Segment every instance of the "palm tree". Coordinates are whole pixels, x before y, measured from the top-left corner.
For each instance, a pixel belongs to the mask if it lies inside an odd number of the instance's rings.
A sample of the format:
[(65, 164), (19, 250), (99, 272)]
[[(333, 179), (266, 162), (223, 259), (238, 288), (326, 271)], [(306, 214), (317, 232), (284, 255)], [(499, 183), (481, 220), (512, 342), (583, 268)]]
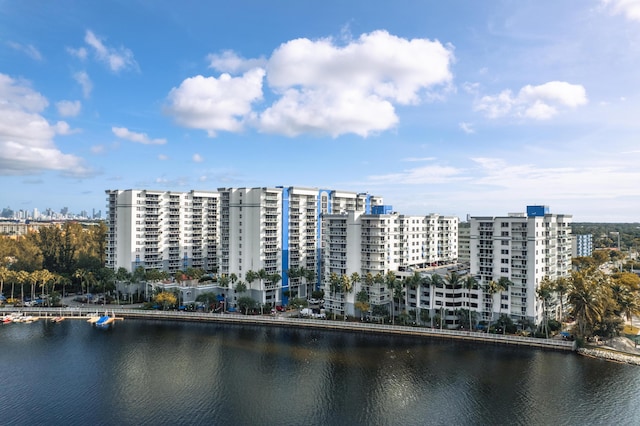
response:
[(263, 268), (257, 272), (257, 278), (261, 279), (260, 280), (260, 290), (263, 291), (264, 289), (264, 282), (269, 276), (269, 275), (265, 269)]
[(386, 287), (389, 292), (391, 309), (391, 316), (392, 324), (394, 324), (395, 311), (394, 310), (394, 293), (397, 282), (396, 276), (393, 271), (388, 271), (385, 277), (385, 281)]
[(30, 277), (28, 272), (22, 270), (16, 273), (16, 280), (19, 285), (20, 285), (21, 293), (21, 300), (24, 304), (24, 285), (29, 282)]
[(472, 328), (471, 319), (472, 319), (470, 303), (471, 290), (474, 290), (478, 288), (478, 282), (475, 277), (471, 275), (467, 275), (463, 280), (463, 288), (467, 290), (467, 307), (469, 315), (468, 314), (469, 320), (469, 329), (471, 332)]
[(361, 282), (361, 278), (358, 272), (353, 272), (350, 277), (350, 281), (353, 288), (355, 289), (360, 282)]
[(220, 276), (218, 280), (218, 286), (222, 288), (223, 289), (228, 289), (230, 281), (230, 278), (226, 275), (224, 274)]
[[(41, 290), (41, 294), (45, 294), (49, 296), (49, 292), (47, 290), (47, 286), (51, 281), (55, 279), (55, 275), (46, 269), (44, 269), (36, 272), (39, 272), (39, 277)], [(50, 306), (50, 298), (51, 297), (47, 297), (47, 301)]]
[(579, 336), (584, 337), (588, 337), (592, 331), (595, 324), (604, 318), (606, 307), (606, 295), (603, 291), (602, 281), (606, 279), (596, 268), (587, 268), (589, 269), (578, 271), (574, 271), (571, 277), (567, 294), (567, 301), (570, 307), (569, 312), (575, 319)]
[[(312, 269), (301, 269), (305, 272), (303, 272), (303, 277), (305, 278), (305, 282), (306, 294), (312, 294), (314, 286), (313, 284), (315, 280), (316, 280), (316, 272)], [(310, 292), (308, 291), (309, 283), (311, 283), (312, 285), (312, 291)]]
[[(500, 295), (500, 303), (499, 312), (501, 315), (502, 309), (502, 295), (501, 293), (508, 290), (508, 289), (512, 284), (512, 283), (508, 278), (504, 277), (500, 277), (497, 283), (499, 289)], [(503, 329), (503, 334), (506, 334), (506, 326), (504, 326)]]
[(487, 332), (489, 332), (495, 311), (494, 308), (494, 295), (501, 291), (500, 287), (496, 281), (491, 280), (484, 285), (484, 291), (490, 296), (491, 302), (491, 316), (487, 328)]
[(338, 291), (340, 291), (340, 287), (342, 282), (340, 277), (336, 272), (331, 272), (328, 277), (329, 285), (329, 289), (332, 296), (332, 309), (334, 316), (334, 321), (336, 317), (335, 301), (336, 297), (335, 296)]
[(251, 286), (252, 282), (256, 280), (258, 278), (258, 274), (255, 272), (251, 270), (248, 270), (245, 274), (245, 279), (248, 284), (249, 284), (249, 288), (251, 291)]
[[(405, 309), (409, 310), (408, 309), (409, 305), (409, 290), (415, 290), (419, 287), (421, 280), (420, 274), (417, 271), (412, 275), (403, 279), (403, 284), (405, 288)], [(416, 323), (418, 322), (419, 310), (419, 304), (417, 301), (416, 306)], [(419, 296), (419, 292), (418, 290), (416, 299), (418, 302), (420, 298)]]
[(10, 273), (9, 269), (3, 266), (0, 266), (0, 295), (2, 295), (5, 281), (9, 278)]
[(568, 289), (568, 280), (564, 277), (558, 277), (553, 283), (553, 291), (557, 293), (560, 305), (560, 323), (563, 324), (564, 314), (564, 306), (563, 304), (565, 295)]
[(356, 294), (356, 298), (355, 307), (360, 311), (361, 315), (361, 321), (363, 318), (363, 313), (369, 311), (370, 307), (369, 299), (369, 295), (366, 290), (362, 289)]
[(548, 332), (548, 303), (550, 300), (553, 287), (553, 283), (549, 279), (547, 276), (545, 276), (538, 287), (536, 291), (537, 297), (542, 301), (543, 305), (544, 325), (546, 339), (549, 337)]

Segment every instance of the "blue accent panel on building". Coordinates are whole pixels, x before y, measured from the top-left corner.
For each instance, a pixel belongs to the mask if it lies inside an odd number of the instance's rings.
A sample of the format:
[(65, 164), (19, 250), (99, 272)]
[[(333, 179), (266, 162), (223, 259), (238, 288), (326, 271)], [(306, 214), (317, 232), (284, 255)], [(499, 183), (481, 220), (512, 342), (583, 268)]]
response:
[(533, 206), (527, 206), (527, 216), (530, 217), (543, 217), (546, 215), (544, 214), (549, 214), (549, 208), (548, 206), (540, 205), (535, 205)]
[(371, 200), (372, 196), (369, 194), (367, 194), (365, 201), (365, 214), (371, 214)]
[(393, 211), (393, 207), (390, 205), (380, 205), (376, 206), (372, 206), (372, 214), (389, 214)]
[(289, 262), (289, 222), (290, 200), (289, 201), (290, 188), (283, 188), (282, 195), (282, 256), (281, 260), (282, 268), (282, 289), (283, 293), (282, 298), (284, 306), (288, 304), (288, 297), (284, 297), (284, 292), (289, 290), (288, 276)]

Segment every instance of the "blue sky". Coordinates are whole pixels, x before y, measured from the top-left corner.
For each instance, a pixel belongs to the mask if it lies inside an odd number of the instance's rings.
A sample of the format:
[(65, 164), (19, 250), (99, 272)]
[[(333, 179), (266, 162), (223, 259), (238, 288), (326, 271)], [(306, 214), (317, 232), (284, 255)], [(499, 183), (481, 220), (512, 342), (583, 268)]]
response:
[(72, 211), (105, 209), (105, 189), (215, 190), (220, 187), (299, 186), (331, 188), (376, 194), (404, 214), (495, 215), (524, 211), (527, 204), (548, 204), (553, 213), (573, 214), (575, 221), (639, 222), (640, 192), (640, 0), (386, 1), (143, 1), (0, 1), (0, 206), (19, 210), (69, 207)]

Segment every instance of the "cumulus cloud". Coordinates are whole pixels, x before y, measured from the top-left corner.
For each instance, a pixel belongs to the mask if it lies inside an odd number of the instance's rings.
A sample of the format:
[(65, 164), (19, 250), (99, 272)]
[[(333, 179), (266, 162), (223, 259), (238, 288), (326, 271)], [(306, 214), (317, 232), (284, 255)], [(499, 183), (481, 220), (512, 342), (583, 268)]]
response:
[[(426, 39), (405, 39), (391, 35), (385, 31), (374, 31), (353, 40), (349, 38), (343, 46), (330, 39), (311, 40), (302, 38), (287, 42), (278, 47), (268, 60), (247, 60), (230, 51), (208, 57), (212, 68), (230, 73), (245, 72), (240, 78), (224, 73), (219, 78), (198, 76), (183, 81), (180, 87), (172, 89), (168, 97), (170, 105), (167, 109), (182, 126), (207, 130), (211, 137), (218, 131), (238, 132), (249, 122), (262, 132), (294, 136), (305, 133), (337, 136), (348, 132), (363, 136), (390, 129), (398, 123), (395, 106), (417, 104), (427, 99), (434, 98), (439, 88), (449, 88), (452, 78), (450, 66), (454, 59), (452, 47)], [(256, 101), (262, 99), (262, 85), (265, 74), (268, 87), (276, 96), (275, 101), (262, 111), (253, 111)]]
[(72, 117), (76, 116), (80, 113), (81, 109), (81, 102), (77, 100), (75, 101), (63, 100), (56, 103), (56, 107), (58, 111), (58, 114), (64, 117)]
[(74, 80), (81, 86), (83, 92), (83, 96), (88, 99), (93, 88), (93, 84), (87, 73), (84, 71), (80, 71), (73, 75)]
[(13, 49), (24, 53), (31, 58), (40, 62), (43, 58), (41, 54), (37, 48), (30, 44), (29, 45), (25, 45), (15, 42), (10, 41), (6, 44)]
[(263, 69), (258, 68), (248, 71), (239, 77), (233, 77), (226, 73), (222, 74), (219, 78), (212, 77), (196, 76), (184, 80), (180, 86), (172, 89), (168, 96), (169, 104), (167, 112), (172, 114), (177, 123), (186, 127), (206, 130), (211, 137), (215, 136), (218, 131), (238, 132), (242, 130), (245, 121), (252, 117), (252, 104), (262, 98), (262, 81), (265, 73)]
[[(110, 70), (117, 73), (117, 72), (128, 69), (138, 70), (138, 65), (134, 58), (132, 51), (124, 47), (117, 48), (106, 46), (99, 37), (97, 37), (92, 31), (87, 30), (84, 39), (85, 43), (92, 49), (96, 59), (108, 66)], [(86, 52), (82, 53), (78, 48), (75, 51), (77, 57), (86, 56)]]
[(200, 163), (204, 161), (204, 158), (199, 154), (197, 153), (192, 156), (192, 160), (197, 163)]
[(270, 87), (282, 97), (261, 115), (261, 128), (265, 131), (293, 136), (308, 132), (330, 134), (334, 136), (346, 133), (355, 133), (363, 136), (395, 126), (398, 120), (393, 104), (407, 105), (420, 103), (422, 93), (437, 86), (450, 83), (452, 76), (449, 68), (453, 58), (452, 50), (439, 42), (425, 39), (405, 39), (394, 36), (384, 31), (376, 31), (362, 36), (344, 46), (338, 46), (330, 39), (317, 40), (299, 39), (290, 41), (280, 46), (271, 56), (267, 69), (267, 80)]
[(497, 118), (507, 116), (525, 117), (540, 120), (549, 119), (556, 115), (564, 108), (574, 108), (584, 105), (588, 102), (585, 88), (581, 85), (558, 81), (553, 81), (537, 86), (527, 85), (521, 88), (516, 96), (509, 90), (505, 90), (496, 95), (482, 97), (474, 105), (474, 110), (484, 112), (488, 118)]
[(112, 127), (112, 131), (117, 137), (134, 142), (143, 144), (148, 145), (162, 145), (167, 143), (166, 139), (159, 139), (161, 138), (153, 139), (149, 138), (146, 133), (141, 133), (133, 132), (123, 127)]
[(607, 8), (614, 14), (620, 14), (624, 15), (627, 19), (636, 21), (640, 21), (640, 1), (636, 0), (602, 0), (602, 4)]
[(84, 176), (90, 172), (84, 167), (81, 159), (73, 155), (63, 153), (55, 145), (53, 140), (56, 135), (72, 133), (68, 123), (61, 121), (51, 125), (41, 114), (49, 104), (46, 98), (34, 90), (26, 82), (13, 79), (5, 74), (0, 74), (0, 140), (0, 175), (26, 175), (49, 170), (57, 170), (66, 175)]

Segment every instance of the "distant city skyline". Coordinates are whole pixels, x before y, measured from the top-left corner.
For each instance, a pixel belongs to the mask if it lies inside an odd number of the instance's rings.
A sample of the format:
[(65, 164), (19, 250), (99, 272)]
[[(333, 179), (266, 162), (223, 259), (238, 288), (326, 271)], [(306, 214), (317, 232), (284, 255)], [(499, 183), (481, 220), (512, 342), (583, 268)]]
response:
[(363, 190), (380, 196), (404, 214), (499, 215), (523, 211), (526, 205), (545, 204), (556, 214), (571, 214), (577, 222), (640, 222), (640, 180), (637, 113), (640, 108), (640, 24), (637, 1), (593, 0), (490, 2), (342, 1), (265, 3), (257, 0), (240, 0), (232, 4), (198, 1), (181, 4), (169, 0), (89, 3), (77, 0), (49, 2), (25, 0), (18, 2), (2, 1), (0, 18), (0, 204), (15, 210), (67, 206), (71, 212), (105, 208), (105, 190), (148, 188), (175, 191), (213, 191), (221, 187), (295, 186)]

